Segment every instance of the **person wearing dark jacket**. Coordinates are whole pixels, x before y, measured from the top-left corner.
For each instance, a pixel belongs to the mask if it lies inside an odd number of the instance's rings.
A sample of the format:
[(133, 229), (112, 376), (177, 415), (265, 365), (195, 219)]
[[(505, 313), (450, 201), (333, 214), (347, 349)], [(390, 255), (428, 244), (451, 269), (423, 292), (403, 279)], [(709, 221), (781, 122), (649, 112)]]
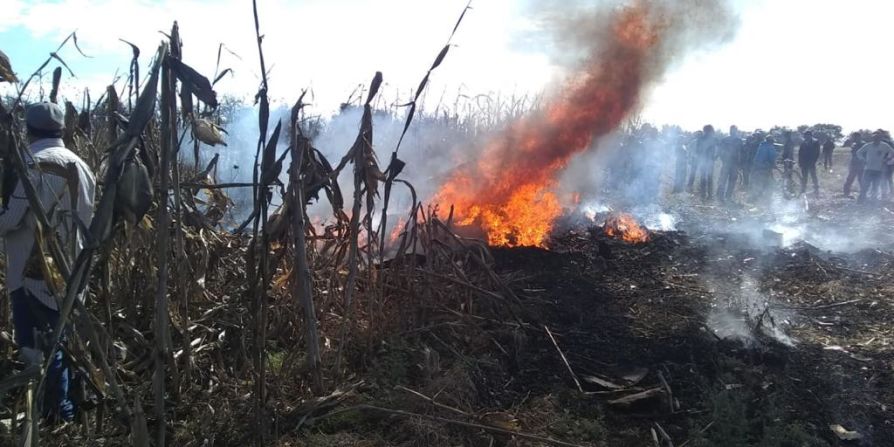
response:
[(843, 192), (846, 197), (851, 197), (851, 190), (855, 179), (859, 184), (862, 191), (863, 185), (863, 180), (864, 162), (856, 154), (863, 145), (862, 134), (855, 132), (844, 144), (851, 147), (851, 157), (849, 165), (849, 171), (848, 176), (845, 182)]
[(783, 168), (783, 176), (784, 190), (787, 192), (791, 191), (793, 182), (794, 152), (795, 143), (792, 131), (785, 131), (784, 135), (782, 152)]
[(813, 136), (812, 130), (804, 133), (804, 140), (799, 147), (798, 156), (798, 163), (801, 170), (801, 194), (806, 193), (807, 184), (809, 175), (813, 183), (815, 194), (819, 194), (819, 188), (816, 167), (820, 154), (820, 144)]
[(710, 125), (704, 126), (702, 135), (696, 142), (696, 149), (699, 160), (698, 174), (699, 182), (699, 189), (698, 194), (702, 199), (711, 201), (713, 192), (713, 182), (715, 167), (715, 160), (717, 157), (717, 138), (714, 128)]
[(743, 145), (741, 154), (739, 160), (740, 164), (739, 168), (743, 186), (747, 189), (750, 185), (750, 181), (752, 170), (753, 161), (755, 158), (759, 147), (766, 137), (762, 130), (756, 130), (752, 135), (748, 137)]
[(698, 152), (698, 142), (703, 138), (703, 131), (699, 130), (694, 134), (692, 139), (686, 144), (689, 158), (689, 171), (687, 185), (687, 191), (691, 193), (695, 193), (695, 182), (698, 174), (700, 159)]
[(833, 154), (835, 147), (835, 142), (831, 136), (826, 135), (822, 146), (822, 150), (824, 165), (824, 169), (831, 173), (833, 166)]
[(738, 176), (739, 159), (741, 155), (742, 149), (744, 143), (736, 126), (731, 126), (729, 135), (720, 142), (719, 149), (719, 157), (722, 164), (720, 176), (718, 180), (717, 197), (719, 201), (724, 202), (732, 199), (734, 194)]
[(777, 155), (775, 142), (771, 135), (767, 135), (765, 140), (760, 143), (752, 163), (751, 184), (751, 195), (753, 201), (767, 201), (772, 193), (773, 174), (773, 170), (776, 164)]

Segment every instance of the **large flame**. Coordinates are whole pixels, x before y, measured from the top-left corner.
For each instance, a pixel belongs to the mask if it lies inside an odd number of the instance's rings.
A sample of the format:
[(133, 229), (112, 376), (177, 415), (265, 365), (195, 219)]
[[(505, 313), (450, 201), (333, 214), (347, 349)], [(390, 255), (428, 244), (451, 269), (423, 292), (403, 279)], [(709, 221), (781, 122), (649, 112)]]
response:
[(596, 139), (616, 129), (639, 103), (645, 88), (662, 76), (670, 63), (692, 46), (730, 38), (735, 27), (727, 0), (630, 0), (626, 7), (573, 11), (571, 5), (556, 16), (566, 18), (558, 27), (569, 42), (560, 42), (559, 48), (583, 58), (559, 93), (535, 112), (508, 124), (502, 132), (475, 151), (476, 160), (454, 170), (436, 194), (434, 202), (444, 207), (455, 205), (454, 212), (461, 224), (478, 226), (487, 233), (488, 242), (494, 245), (521, 246), (544, 246), (564, 203), (556, 193), (558, 173), (565, 168), (572, 156), (586, 150)]
[(557, 173), (566, 166), (570, 158), (590, 146), (594, 139), (615, 129), (637, 104), (644, 84), (646, 66), (659, 40), (663, 22), (652, 14), (642, 1), (613, 14), (609, 30), (582, 68), (569, 82), (561, 95), (555, 98), (540, 111), (509, 124), (506, 130), (485, 145), (477, 162), (468, 169), (457, 169), (438, 192), (434, 202), (444, 205), (454, 205), (460, 224), (480, 226), (487, 234), (489, 244), (512, 246), (544, 246), (555, 220), (563, 210), (555, 191)]

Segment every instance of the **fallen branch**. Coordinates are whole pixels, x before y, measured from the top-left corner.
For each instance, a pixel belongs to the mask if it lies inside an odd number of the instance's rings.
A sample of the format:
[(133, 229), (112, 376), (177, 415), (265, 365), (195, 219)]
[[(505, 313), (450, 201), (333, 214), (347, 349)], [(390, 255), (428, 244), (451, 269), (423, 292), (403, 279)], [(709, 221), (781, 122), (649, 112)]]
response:
[(434, 399), (423, 394), (403, 386), (398, 385), (394, 388), (403, 391), (422, 399), (427, 401), (436, 407), (448, 410), (460, 415), (467, 417), (471, 414), (458, 409), (438, 402), (434, 400)]
[(661, 387), (655, 387), (642, 392), (637, 393), (606, 402), (611, 405), (624, 406), (628, 406), (641, 401), (651, 399), (665, 393), (665, 390)]
[(560, 356), (571, 376), (579, 391), (582, 393), (584, 392), (577, 376), (574, 372), (569, 363), (566, 357), (558, 345), (553, 335), (550, 331), (548, 327), (544, 325), (544, 329)]
[(675, 409), (672, 389), (666, 380), (663, 373), (659, 370), (657, 374), (662, 385), (667, 393), (669, 404), (671, 414), (675, 413)]
[(655, 436), (655, 429), (657, 429), (657, 433), (664, 441), (667, 445), (667, 447), (675, 447), (672, 439), (658, 422), (654, 422), (653, 436)]

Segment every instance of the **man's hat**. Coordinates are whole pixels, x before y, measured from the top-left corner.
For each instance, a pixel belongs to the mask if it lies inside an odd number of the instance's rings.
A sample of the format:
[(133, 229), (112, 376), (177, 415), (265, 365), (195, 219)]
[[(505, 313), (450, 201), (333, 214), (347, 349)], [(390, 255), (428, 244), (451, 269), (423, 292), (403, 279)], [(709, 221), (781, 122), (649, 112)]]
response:
[(49, 102), (41, 102), (29, 106), (26, 110), (25, 119), (27, 126), (38, 131), (57, 132), (64, 129), (64, 113), (60, 107), (53, 103)]

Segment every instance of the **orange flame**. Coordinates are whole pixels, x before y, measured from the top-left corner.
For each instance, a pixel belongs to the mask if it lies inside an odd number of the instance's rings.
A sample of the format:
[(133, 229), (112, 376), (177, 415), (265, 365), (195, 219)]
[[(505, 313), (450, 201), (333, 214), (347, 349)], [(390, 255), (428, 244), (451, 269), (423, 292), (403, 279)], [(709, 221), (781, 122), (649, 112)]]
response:
[(628, 214), (622, 213), (617, 213), (609, 216), (606, 220), (603, 229), (606, 236), (623, 240), (629, 243), (639, 244), (648, 242), (650, 239), (650, 233), (636, 221), (634, 217)]
[(646, 2), (638, 2), (631, 6), (616, 12), (608, 32), (561, 95), (553, 99), (539, 112), (510, 123), (504, 131), (484, 146), (476, 163), (454, 171), (435, 196), (434, 202), (446, 206), (454, 205), (460, 225), (476, 225), (486, 232), (490, 245), (513, 246), (545, 246), (554, 222), (563, 211), (555, 190), (557, 174), (565, 167), (572, 156), (588, 148), (595, 138), (613, 131), (637, 104), (646, 81), (651, 76), (648, 66), (651, 59), (655, 58), (660, 35), (664, 25), (651, 14)]
[(403, 232), (406, 222), (406, 218), (400, 217), (393, 227), (390, 233), (389, 238), (389, 243), (393, 245), (397, 243), (399, 239)]

